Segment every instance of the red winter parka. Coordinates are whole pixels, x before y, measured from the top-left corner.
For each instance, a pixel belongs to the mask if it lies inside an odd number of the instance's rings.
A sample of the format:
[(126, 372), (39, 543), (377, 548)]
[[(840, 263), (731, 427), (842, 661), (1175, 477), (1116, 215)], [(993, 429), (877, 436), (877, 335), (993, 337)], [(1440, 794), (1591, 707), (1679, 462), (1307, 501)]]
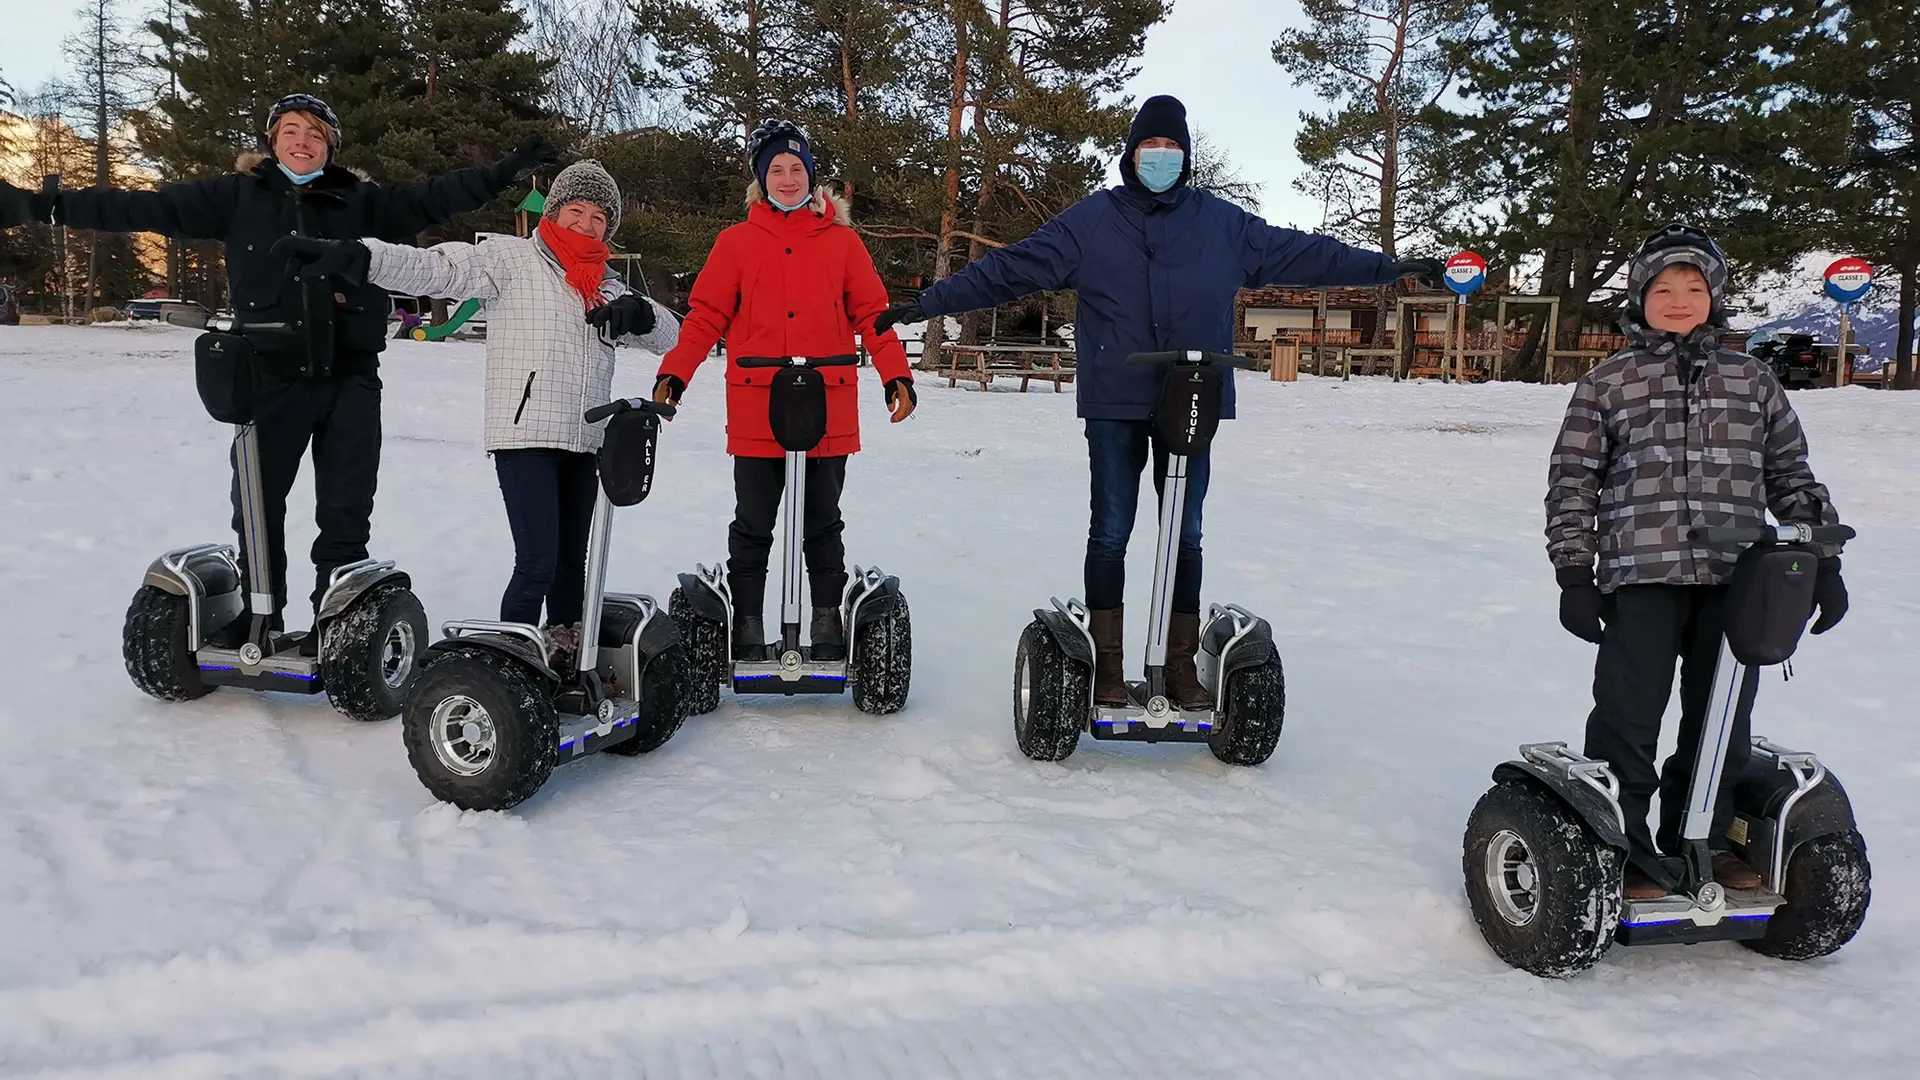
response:
[[(895, 333), (872, 334), (872, 320), (888, 306), (888, 297), (863, 242), (851, 227), (847, 205), (821, 188), (808, 206), (788, 214), (767, 203), (756, 184), (750, 191), (748, 220), (722, 231), (694, 286), (677, 345), (665, 355), (658, 376), (674, 376), (686, 384), (723, 336), (727, 343), (727, 454), (741, 457), (774, 458), (784, 456), (767, 419), (773, 368), (742, 369), (738, 357), (833, 356), (855, 352), (855, 333), (862, 335), (881, 381), (911, 377), (904, 350)], [(827, 386), (828, 430), (810, 457), (842, 457), (860, 449), (856, 367), (822, 368)]]

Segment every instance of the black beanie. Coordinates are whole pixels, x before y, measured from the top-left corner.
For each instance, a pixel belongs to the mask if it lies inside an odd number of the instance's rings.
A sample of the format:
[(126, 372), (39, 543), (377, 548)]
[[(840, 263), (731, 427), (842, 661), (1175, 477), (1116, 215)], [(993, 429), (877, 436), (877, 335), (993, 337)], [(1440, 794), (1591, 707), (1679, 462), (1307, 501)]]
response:
[(1175, 189), (1186, 183), (1191, 174), (1192, 148), (1185, 105), (1172, 95), (1155, 95), (1144, 102), (1133, 120), (1119, 166), (1123, 180), (1127, 186), (1144, 192), (1148, 190), (1138, 181), (1134, 165), (1134, 156), (1141, 143), (1150, 138), (1159, 137), (1172, 139), (1178, 143), (1185, 155), (1182, 172)]

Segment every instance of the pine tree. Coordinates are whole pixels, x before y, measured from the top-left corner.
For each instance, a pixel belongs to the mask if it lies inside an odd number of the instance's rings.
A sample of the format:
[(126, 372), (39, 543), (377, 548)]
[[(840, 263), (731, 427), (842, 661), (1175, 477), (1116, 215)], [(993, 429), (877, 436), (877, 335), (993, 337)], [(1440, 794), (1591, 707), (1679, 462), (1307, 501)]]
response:
[[(95, 185), (111, 185), (130, 154), (122, 133), (132, 110), (133, 77), (139, 63), (112, 0), (88, 0), (77, 12), (83, 29), (66, 40), (64, 51), (75, 72), (66, 89), (69, 105), (82, 120), (80, 129), (91, 144), (91, 167), (86, 181)], [(85, 232), (76, 241), (87, 251), (84, 306), (89, 310), (104, 301), (134, 299), (151, 288), (151, 276), (127, 236)]]

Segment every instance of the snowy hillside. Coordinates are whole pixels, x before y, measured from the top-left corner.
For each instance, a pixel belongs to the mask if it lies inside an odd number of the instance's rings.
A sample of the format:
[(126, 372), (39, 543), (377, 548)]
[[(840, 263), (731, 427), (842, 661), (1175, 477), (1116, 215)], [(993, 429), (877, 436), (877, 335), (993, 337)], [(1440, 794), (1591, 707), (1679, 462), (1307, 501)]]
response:
[[(1766, 680), (1755, 730), (1818, 754), (1846, 781), (1874, 862), (1874, 903), (1861, 936), (1835, 957), (1795, 966), (1728, 945), (1614, 951), (1582, 979), (1547, 983), (1501, 965), (1473, 927), (1461, 891), (1461, 829), (1492, 768), (1522, 741), (1581, 737), (1593, 651), (1560, 630), (1541, 533), (1546, 456), (1567, 388), (1249, 380), (1217, 446), (1206, 524), (1208, 600), (1241, 602), (1271, 619), (1289, 672), (1287, 730), (1267, 766), (1232, 770), (1198, 748), (1089, 743), (1061, 766), (1028, 763), (1013, 746), (1009, 692), (1015, 639), (1034, 606), (1078, 592), (1087, 522), (1084, 452), (1070, 394), (923, 389), (920, 416), (889, 428), (874, 385), (862, 391), (868, 429), (846, 495), (849, 559), (900, 574), (913, 607), (916, 671), (906, 711), (875, 719), (836, 701), (732, 699), (651, 755), (570, 764), (513, 813), (467, 815), (431, 800), (408, 767), (397, 722), (356, 726), (317, 701), (224, 690), (198, 703), (166, 705), (138, 695), (120, 665), (120, 619), (148, 561), (168, 546), (227, 538), (227, 432), (199, 410), (186, 330), (0, 328), (0, 1022), (0, 1076), (45, 1078), (364, 1077), (1250, 1078), (1782, 1076), (1809, 1070), (1849, 1080), (1912, 1075), (1912, 1005), (1920, 999), (1920, 743), (1912, 653), (1920, 640), (1920, 396), (1851, 389), (1797, 393), (1819, 474), (1860, 536), (1845, 555), (1855, 608), (1842, 627), (1801, 647), (1793, 681)], [(512, 555), (493, 471), (480, 449), (481, 346), (401, 343), (388, 352), (385, 453), (373, 547), (411, 570), (432, 621), (494, 614)], [(732, 504), (717, 370), (704, 370), (664, 435), (654, 497), (617, 518), (611, 583), (664, 597), (676, 572), (722, 557)], [(1138, 663), (1153, 533), (1150, 511), (1134, 533), (1128, 653)], [(310, 475), (290, 499), (289, 546), (301, 574), (313, 535)], [(615, 386), (634, 394), (651, 384), (651, 364), (627, 363)]]
[[(1793, 272), (1764, 275), (1749, 289), (1739, 291), (1732, 325), (1744, 329), (1814, 334), (1819, 341), (1830, 343), (1838, 338), (1839, 306), (1823, 293), (1823, 272), (1838, 256), (1828, 253), (1817, 253), (1802, 258)], [(1854, 340), (1869, 346), (1875, 367), (1893, 357), (1898, 323), (1897, 280), (1882, 270), (1873, 292), (1855, 306), (1852, 317)]]

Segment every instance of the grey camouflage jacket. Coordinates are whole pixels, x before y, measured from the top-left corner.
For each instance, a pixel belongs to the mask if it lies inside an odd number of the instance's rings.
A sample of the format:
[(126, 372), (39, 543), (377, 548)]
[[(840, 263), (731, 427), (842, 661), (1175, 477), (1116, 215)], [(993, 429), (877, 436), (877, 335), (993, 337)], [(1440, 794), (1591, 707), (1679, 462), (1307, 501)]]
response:
[[(1591, 566), (1598, 554), (1597, 582), (1606, 593), (1631, 583), (1722, 584), (1729, 580), (1737, 552), (1697, 547), (1686, 538), (1691, 527), (1764, 527), (1768, 510), (1782, 523), (1838, 524), (1827, 490), (1812, 475), (1802, 428), (1773, 372), (1753, 357), (1720, 345), (1721, 330), (1708, 324), (1681, 340), (1629, 326), (1630, 346), (1593, 369), (1577, 383), (1552, 454), (1546, 505), (1548, 554), (1555, 568)], [(1822, 558), (1838, 554), (1838, 546), (1820, 546)]]

